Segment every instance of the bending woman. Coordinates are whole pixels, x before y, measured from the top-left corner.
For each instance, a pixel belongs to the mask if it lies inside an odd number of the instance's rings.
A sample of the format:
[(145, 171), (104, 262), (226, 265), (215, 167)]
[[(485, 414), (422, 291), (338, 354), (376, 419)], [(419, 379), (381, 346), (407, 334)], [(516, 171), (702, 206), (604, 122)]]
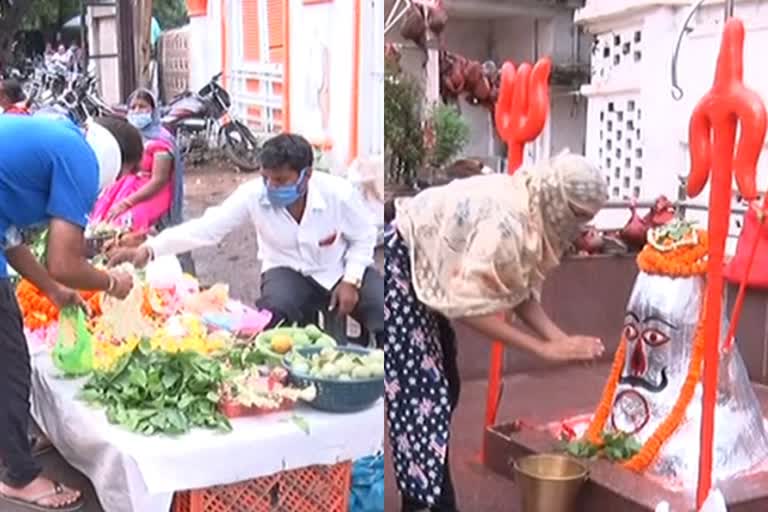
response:
[[(566, 335), (545, 313), (539, 301), (545, 276), (560, 263), (560, 259), (583, 225), (590, 221), (607, 199), (606, 187), (600, 172), (582, 156), (564, 153), (542, 164), (519, 171), (514, 175), (487, 175), (463, 179), (396, 201), (395, 229), (386, 242), (385, 320), (386, 324), (386, 393), (390, 440), (397, 483), (402, 496), (402, 512), (425, 511), (455, 512), (456, 502), (448, 464), (448, 446), (451, 417), (459, 397), (460, 384), (456, 360), (455, 334), (449, 320), (459, 321), (508, 346), (522, 349), (550, 361), (593, 360), (605, 351), (599, 338)], [(529, 335), (502, 318), (513, 315), (529, 326), (536, 335)]]
[(132, 232), (145, 233), (157, 224), (172, 225), (182, 222), (183, 190), (183, 164), (178, 152), (173, 136), (161, 126), (156, 101), (152, 93), (144, 89), (139, 89), (129, 97), (129, 108), (128, 121), (140, 131), (144, 140), (144, 154), (141, 162), (136, 170), (122, 177), (99, 198), (92, 215), (92, 222), (106, 221), (113, 224), (130, 226)]

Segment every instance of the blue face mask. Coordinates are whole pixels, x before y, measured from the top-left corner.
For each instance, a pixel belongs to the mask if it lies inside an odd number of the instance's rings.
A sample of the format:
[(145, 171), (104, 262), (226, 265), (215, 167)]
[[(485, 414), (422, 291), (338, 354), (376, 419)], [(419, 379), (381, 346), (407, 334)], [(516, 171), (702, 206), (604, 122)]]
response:
[(304, 192), (304, 185), (306, 174), (306, 170), (303, 170), (300, 175), (296, 183), (288, 185), (274, 187), (267, 185), (267, 197), (270, 203), (276, 207), (287, 207), (293, 204), (301, 197)]
[(152, 114), (147, 112), (130, 112), (127, 117), (128, 122), (136, 128), (140, 130), (146, 128), (152, 121)]

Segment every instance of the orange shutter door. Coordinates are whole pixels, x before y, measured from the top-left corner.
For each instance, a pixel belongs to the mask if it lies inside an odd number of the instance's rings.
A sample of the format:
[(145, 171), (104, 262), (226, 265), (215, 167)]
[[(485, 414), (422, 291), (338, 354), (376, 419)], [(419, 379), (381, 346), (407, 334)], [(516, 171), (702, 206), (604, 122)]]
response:
[(268, 12), (268, 20), (269, 42), (270, 53), (269, 60), (274, 63), (282, 63), (284, 58), (284, 50), (285, 38), (283, 21), (284, 23), (283, 0), (267, 0)]
[(242, 0), (243, 28), (243, 55), (245, 60), (250, 62), (259, 61), (261, 57), (260, 52), (260, 42), (258, 8), (259, 0)]

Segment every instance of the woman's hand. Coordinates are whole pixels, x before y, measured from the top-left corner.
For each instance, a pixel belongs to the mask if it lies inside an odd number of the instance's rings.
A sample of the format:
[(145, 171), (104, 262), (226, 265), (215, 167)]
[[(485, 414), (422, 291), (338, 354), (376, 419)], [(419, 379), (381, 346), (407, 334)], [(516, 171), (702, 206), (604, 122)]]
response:
[(132, 203), (126, 199), (124, 199), (113, 206), (109, 211), (106, 219), (108, 222), (113, 220), (121, 215), (127, 211), (132, 207)]
[(569, 336), (560, 338), (541, 344), (537, 352), (539, 356), (546, 360), (553, 362), (586, 361), (590, 361), (600, 357), (604, 353), (605, 349), (603, 344), (599, 338), (586, 336)]

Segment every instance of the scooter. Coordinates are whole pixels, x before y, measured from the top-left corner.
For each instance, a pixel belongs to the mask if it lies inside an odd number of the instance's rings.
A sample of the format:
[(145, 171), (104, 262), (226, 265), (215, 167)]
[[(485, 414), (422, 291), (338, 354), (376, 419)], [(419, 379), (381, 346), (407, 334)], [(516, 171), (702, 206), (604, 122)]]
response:
[(165, 107), (161, 109), (162, 121), (165, 127), (175, 135), (182, 154), (188, 163), (198, 163), (209, 159), (213, 153), (220, 151), (244, 172), (253, 172), (259, 169), (258, 156), (260, 143), (245, 123), (233, 118), (230, 112), (231, 96), (219, 83), (222, 73), (216, 75), (197, 93), (189, 92), (183, 93), (175, 98)]

